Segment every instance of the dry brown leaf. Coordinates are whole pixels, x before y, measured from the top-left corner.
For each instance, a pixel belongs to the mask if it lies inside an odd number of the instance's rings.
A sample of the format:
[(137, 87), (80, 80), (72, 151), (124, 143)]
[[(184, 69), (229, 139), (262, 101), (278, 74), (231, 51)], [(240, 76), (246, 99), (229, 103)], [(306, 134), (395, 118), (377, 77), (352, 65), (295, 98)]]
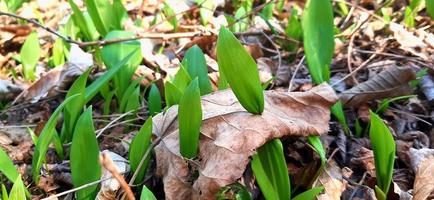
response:
[(414, 186), (414, 195), (413, 200), (423, 200), (427, 199), (434, 190), (434, 156), (430, 156), (422, 161), (419, 165), (417, 171)]
[(390, 67), (367, 81), (360, 84), (350, 89), (345, 91), (339, 95), (339, 99), (347, 106), (356, 106), (368, 101), (393, 97), (411, 94), (412, 90), (408, 83), (416, 78), (415, 72), (409, 67)]
[(298, 92), (290, 93), (271, 91), (265, 91), (265, 109), (262, 115), (254, 115), (247, 112), (239, 103), (231, 90), (220, 91), (204, 96), (202, 100), (203, 119), (200, 138), (198, 159), (192, 160), (186, 160), (179, 155), (179, 140), (177, 114), (177, 106), (170, 107), (164, 114), (160, 114), (154, 117), (153, 132), (160, 137), (164, 136), (162, 142), (155, 148), (157, 164), (157, 174), (163, 178), (166, 199), (213, 199), (221, 187), (236, 182), (243, 174), (250, 160), (250, 156), (254, 154), (256, 149), (271, 139), (287, 136), (300, 136), (319, 135), (328, 133), (329, 107), (335, 103), (337, 98), (332, 88), (326, 84), (322, 84), (307, 92)]
[(352, 173), (351, 169), (347, 168), (346, 167), (341, 169), (332, 159), (327, 165), (327, 166), (323, 172), (319, 177), (317, 181), (314, 185), (315, 186), (324, 186), (324, 194), (321, 194), (317, 196), (317, 200), (337, 200), (341, 199), (342, 193), (346, 190), (347, 186), (347, 182), (343, 177), (343, 176), (348, 177), (350, 177)]

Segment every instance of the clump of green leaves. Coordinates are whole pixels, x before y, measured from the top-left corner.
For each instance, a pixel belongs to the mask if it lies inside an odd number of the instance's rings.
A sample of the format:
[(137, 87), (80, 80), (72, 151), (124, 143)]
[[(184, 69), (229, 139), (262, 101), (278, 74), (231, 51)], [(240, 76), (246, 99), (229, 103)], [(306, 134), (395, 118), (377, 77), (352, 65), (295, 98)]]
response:
[(220, 77), (224, 77), (229, 84), (238, 100), (245, 109), (251, 113), (256, 114), (261, 114), (264, 109), (264, 98), (258, 72), (257, 65), (254, 60), (237, 39), (230, 31), (225, 28), (221, 28), (217, 42), (217, 55)]
[(84, 0), (89, 14), (97, 30), (102, 36), (106, 36), (110, 31), (117, 30), (123, 30), (123, 22), (127, 17), (126, 9), (123, 6), (121, 0), (105, 1), (107, 0)]
[(372, 147), (374, 154), (375, 168), (376, 170), (377, 184), (375, 188), (376, 195), (379, 200), (385, 200), (389, 190), (392, 180), (396, 147), (395, 142), (391, 133), (387, 126), (378, 115), (371, 111), (370, 118), (371, 116), (370, 131), (370, 138)]
[(35, 74), (36, 66), (40, 57), (41, 51), (40, 45), (39, 42), (38, 35), (36, 32), (32, 32), (26, 39), (22, 47), (21, 46), (20, 56), (20, 60), (22, 64), (23, 74), (26, 80), (33, 80), (36, 78)]
[(187, 158), (194, 158), (197, 154), (198, 149), (200, 132), (200, 128), (202, 120), (202, 113), (200, 93), (199, 87), (198, 78), (195, 78), (189, 85), (185, 90), (183, 95), (180, 100), (178, 110), (179, 129), (180, 139), (180, 149), (181, 155)]
[[(73, 138), (71, 146), (70, 162), (71, 168), (72, 182), (75, 188), (91, 182), (99, 180), (101, 176), (101, 168), (98, 161), (99, 159), (99, 151), (98, 142), (96, 138), (95, 131), (93, 124), (92, 115), (92, 108), (90, 107), (81, 115), (77, 122), (77, 125), (74, 131), (75, 132)], [(97, 193), (97, 189), (98, 185), (94, 185), (85, 188), (81, 190), (77, 191), (77, 195), (78, 199), (89, 199), (87, 200), (95, 199)]]
[(185, 90), (190, 83), (191, 82), (191, 78), (185, 68), (181, 65), (178, 71), (173, 80), (170, 80), (165, 83), (165, 94), (166, 106), (169, 107), (173, 105), (177, 105), (179, 102)]

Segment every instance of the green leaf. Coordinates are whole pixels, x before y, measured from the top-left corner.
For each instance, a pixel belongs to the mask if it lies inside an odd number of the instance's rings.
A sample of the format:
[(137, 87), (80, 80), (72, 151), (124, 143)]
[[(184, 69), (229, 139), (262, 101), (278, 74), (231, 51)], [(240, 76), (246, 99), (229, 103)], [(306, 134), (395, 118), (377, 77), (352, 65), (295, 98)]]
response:
[(375, 112), (376, 114), (381, 113), (382, 113), (389, 107), (390, 103), (401, 100), (403, 100), (415, 97), (418, 95), (404, 95), (406, 96), (401, 96), (389, 99), (385, 99), (381, 102), (379, 107), (378, 108)]
[[(232, 25), (231, 30), (231, 31), (236, 32), (242, 32), (247, 30), (248, 24), (248, 18), (244, 16), (248, 15), (247, 14), (245, 7), (241, 6), (243, 7), (238, 8), (235, 13), (234, 18), (235, 16), (234, 20), (235, 24)], [(230, 24), (232, 24), (231, 22)]]
[(116, 27), (114, 26), (121, 24), (115, 22), (116, 18), (117, 18), (112, 5), (110, 1), (104, 0), (85, 0), (86, 6), (89, 14), (97, 30), (102, 36), (106, 36), (111, 30), (117, 29), (121, 29), (121, 27)]
[(174, 11), (170, 6), (170, 5), (166, 3), (166, 0), (164, 3), (163, 11), (164, 15), (166, 18), (170, 23), (173, 26), (175, 33), (178, 29), (178, 22), (179, 24), (177, 17), (176, 18), (176, 13)]
[(118, 71), (123, 68), (128, 61), (135, 55), (137, 51), (133, 51), (126, 56), (119, 62), (109, 69), (105, 74), (101, 76), (86, 88), (85, 95), (85, 102), (89, 102), (111, 78), (116, 75)]
[(34, 153), (32, 161), (32, 173), (33, 179), (37, 184), (39, 181), (39, 172), (43, 162), (45, 161), (45, 155), (48, 149), (49, 145), (52, 141), (53, 136), (55, 133), (55, 127), (60, 114), (67, 103), (75, 99), (78, 95), (74, 95), (67, 98), (58, 106), (49, 119), (42, 130), (37, 143), (34, 150)]
[(56, 130), (54, 130), (55, 134), (54, 132), (52, 142), (54, 145), (54, 146), (56, 153), (61, 161), (62, 160), (64, 159), (64, 154), (63, 145), (58, 134)]
[(14, 184), (10, 192), (9, 196), (9, 200), (25, 200), (26, 198), (26, 189), (23, 182), (21, 178), (21, 175), (17, 175), (19, 176), (15, 179)]
[[(131, 171), (134, 172), (138, 169), (139, 163), (149, 147), (151, 142), (152, 130), (152, 117), (149, 117), (146, 121), (132, 140), (129, 149), (128, 156), (131, 168)], [(144, 177), (149, 163), (150, 157), (147, 157), (144, 162), (140, 170), (136, 179), (135, 178), (135, 183), (141, 183)]]
[(183, 93), (174, 85), (169, 81), (168, 80), (165, 84), (165, 98), (166, 106), (169, 107), (173, 106), (178, 104), (180, 99), (181, 99)]
[(434, 19), (434, 0), (425, 0), (426, 8), (427, 13), (431, 16), (431, 19)]
[(5, 0), (8, 9), (9, 11), (14, 13), (21, 7), (23, 3), (30, 1), (28, 0), (7, 0), (6, 2)]
[(152, 192), (153, 191), (150, 191), (144, 184), (142, 190), (140, 198), (140, 200), (157, 200), (157, 199)]
[(121, 29), (122, 31), (124, 22), (128, 17), (128, 14), (125, 8), (122, 3), (122, 0), (113, 0), (113, 14), (114, 12), (113, 21), (114, 29)]
[(36, 32), (32, 32), (26, 39), (22, 47), (21, 46), (20, 56), (23, 69), (23, 73), (24, 77), (28, 80), (34, 80), (35, 78), (35, 74), (36, 66), (40, 57), (41, 51), (40, 45), (39, 42), (38, 35)]
[(376, 185), (375, 188), (375, 193), (378, 200), (386, 200), (386, 196), (387, 197), (385, 193)]
[[(127, 105), (128, 105), (130, 101), (134, 101), (139, 105), (139, 103), (140, 87), (138, 86), (140, 82), (140, 80), (136, 80), (132, 82), (131, 83), (127, 89), (125, 90), (124, 95), (120, 98), (119, 111), (120, 112), (126, 112), (130, 110), (127, 110)], [(137, 95), (137, 89), (139, 90)], [(132, 106), (132, 105), (133, 104), (129, 105)], [(136, 107), (137, 109), (138, 107), (138, 106)]]
[(173, 80), (173, 85), (177, 87), (181, 92), (182, 94), (184, 91), (190, 83), (192, 79), (184, 67), (181, 65), (178, 71)]
[(196, 45), (194, 45), (194, 46), (188, 49), (185, 54), (183, 62), (183, 64), (185, 60), (187, 62), (185, 66), (191, 78), (193, 79), (197, 76), (199, 81), (199, 87), (201, 92), (201, 96), (212, 92), (212, 86), (210, 80), (208, 76), (208, 68), (206, 62), (205, 57), (201, 49)]
[(285, 35), (291, 38), (299, 41), (301, 40), (303, 35), (302, 26), (297, 16), (297, 10), (294, 8), (292, 8), (291, 11), (291, 15), (288, 20), (287, 26), (285, 30)]
[(214, 0), (196, 0), (196, 4), (199, 5), (200, 5), (199, 14), (200, 12), (201, 21), (203, 25), (207, 25), (209, 21), (213, 18), (213, 14), (216, 8), (216, 5)]
[(180, 149), (181, 155), (187, 158), (193, 158), (197, 155), (198, 149), (201, 121), (202, 123), (202, 111), (201, 104), (200, 91), (198, 85), (198, 78), (195, 78), (186, 89), (184, 93), (179, 102), (178, 113), (179, 126), (180, 142)]
[(308, 0), (303, 11), (302, 22), (304, 44), (304, 48), (308, 64), (308, 68), (314, 83), (319, 84), (325, 81), (329, 81), (330, 75), (330, 71), (329, 67), (331, 62), (334, 51), (333, 18), (333, 12), (330, 0)]
[(52, 55), (51, 60), (54, 67), (56, 67), (64, 64), (65, 61), (64, 46), (63, 40), (61, 38), (57, 38), (54, 43), (52, 49)]
[(331, 111), (333, 115), (337, 118), (339, 122), (343, 127), (344, 132), (348, 135), (350, 134), (350, 130), (347, 124), (346, 118), (343, 111), (343, 105), (341, 101), (337, 101), (331, 108)]
[(137, 86), (133, 91), (129, 97), (128, 98), (127, 104), (126, 104), (124, 112), (134, 111), (135, 114), (140, 106), (140, 86)]
[(259, 78), (259, 75), (257, 65), (254, 60), (237, 39), (229, 30), (222, 28), (219, 34), (217, 44), (217, 56), (219, 69), (224, 75), (232, 89), (235, 95), (245, 109), (251, 113), (256, 114), (261, 114), (264, 109), (264, 99), (263, 92)]
[(87, 79), (90, 73), (91, 69), (89, 69), (76, 79), (72, 85), (67, 93), (66, 98), (73, 96), (78, 94), (74, 101), (72, 101), (65, 106), (64, 117), (64, 121), (61, 134), (61, 140), (64, 144), (71, 141), (73, 132), (78, 118), (85, 104), (85, 94)]
[(19, 175), (19, 174), (14, 165), (14, 164), (7, 154), (2, 150), (4, 149), (0, 148), (0, 172), (4, 175), (10, 180), (8, 181), (14, 182), (17, 178)]
[[(132, 41), (129, 41), (107, 45), (102, 48), (102, 58), (104, 62), (108, 69), (114, 68), (118, 63), (122, 61), (125, 57), (133, 52), (135, 52), (131, 57), (124, 65), (120, 71), (115, 75), (114, 80), (114, 86), (116, 89), (116, 95), (118, 100), (122, 98), (124, 94), (124, 92), (128, 87), (130, 85), (131, 79), (142, 59), (140, 47), (140, 42), (136, 40)], [(103, 39), (107, 40), (123, 38), (129, 38), (134, 36), (134, 33), (125, 31), (112, 31)]]
[(273, 17), (273, 13), (274, 7), (275, 6), (274, 3), (270, 3), (268, 4), (262, 9), (261, 13), (264, 19), (269, 20)]
[(148, 97), (148, 107), (149, 113), (152, 117), (153, 116), (162, 111), (162, 102), (161, 95), (159, 91), (159, 90), (155, 84), (152, 84), (150, 88), (149, 94)]
[(2, 195), (1, 196), (2, 200), (9, 200), (9, 199), (6, 188), (4, 184), (1, 184), (1, 193)]
[[(74, 187), (78, 187), (83, 185), (87, 183), (93, 182), (99, 180), (101, 176), (101, 168), (99, 162), (99, 149), (98, 144), (95, 133), (92, 117), (92, 108), (90, 107), (81, 115), (77, 122), (77, 125), (75, 129), (71, 146), (70, 161), (72, 180)], [(89, 199), (87, 200), (95, 199), (98, 185), (94, 185), (85, 188), (76, 192), (78, 199)]]
[(395, 142), (391, 133), (389, 129), (386, 125), (378, 115), (371, 111), (370, 110), (371, 116), (370, 133), (370, 137), (373, 153), (374, 151), (374, 157), (376, 173), (378, 187), (382, 190), (384, 194), (388, 193), (389, 189), (392, 179), (394, 165), (395, 151), (396, 151)]
[(282, 143), (279, 139), (274, 139), (257, 149), (257, 153), (252, 156), (251, 166), (255, 176), (258, 184), (266, 200), (286, 200), (290, 199), (290, 185), (288, 172), (284, 155)]
[(318, 187), (312, 188), (298, 195), (291, 200), (311, 200), (315, 199), (316, 196), (321, 193), (324, 189), (324, 187), (320, 186), (322, 187)]
[(95, 35), (96, 29), (95, 31), (95, 27), (91, 20), (88, 20), (86, 16), (82, 13), (78, 6), (74, 3), (74, 0), (68, 0), (73, 12), (72, 16), (71, 16), (76, 26), (79, 27), (80, 31), (83, 35), (86, 41), (91, 41), (95, 39), (96, 39), (97, 35)]

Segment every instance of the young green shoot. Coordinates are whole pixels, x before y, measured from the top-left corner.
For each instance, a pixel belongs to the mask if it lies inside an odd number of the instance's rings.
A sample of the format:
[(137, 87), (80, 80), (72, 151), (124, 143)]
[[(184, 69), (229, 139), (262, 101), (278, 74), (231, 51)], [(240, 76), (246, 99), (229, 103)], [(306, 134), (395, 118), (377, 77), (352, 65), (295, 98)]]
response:
[[(131, 171), (134, 172), (136, 171), (139, 165), (142, 158), (149, 147), (151, 142), (152, 130), (152, 117), (151, 117), (146, 120), (146, 121), (132, 140), (129, 149), (128, 156), (130, 163), (131, 167)], [(136, 179), (135, 178), (135, 183), (140, 183), (142, 182), (145, 175), (150, 158), (150, 157), (146, 158), (146, 159), (139, 172)]]

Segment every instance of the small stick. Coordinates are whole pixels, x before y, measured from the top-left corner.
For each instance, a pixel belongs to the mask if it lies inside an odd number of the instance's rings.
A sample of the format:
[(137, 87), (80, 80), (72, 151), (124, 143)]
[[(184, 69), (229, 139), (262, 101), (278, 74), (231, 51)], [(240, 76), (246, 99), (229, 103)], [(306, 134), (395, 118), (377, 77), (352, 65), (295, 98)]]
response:
[(290, 92), (292, 88), (292, 84), (294, 79), (295, 79), (296, 74), (297, 74), (299, 69), (303, 63), (305, 59), (305, 56), (303, 56), (302, 59), (301, 59), (296, 67), (296, 69), (293, 74), (291, 78), (289, 83), (288, 92)]
[[(355, 35), (356, 34), (352, 35), (349, 41), (347, 53), (347, 66), (350, 73), (351, 74), (353, 70), (352, 69), (352, 58), (353, 44), (355, 36)], [(355, 77), (354, 75), (351, 76), (353, 80), (356, 84), (360, 84), (359, 83)]]
[(108, 154), (103, 152), (103, 153), (100, 154), (99, 160), (101, 165), (110, 172), (115, 179), (119, 182), (122, 188), (125, 192), (127, 199), (131, 200), (135, 200), (134, 194), (129, 186), (126, 182), (122, 175), (121, 176), (116, 167), (116, 166), (108, 155)]

